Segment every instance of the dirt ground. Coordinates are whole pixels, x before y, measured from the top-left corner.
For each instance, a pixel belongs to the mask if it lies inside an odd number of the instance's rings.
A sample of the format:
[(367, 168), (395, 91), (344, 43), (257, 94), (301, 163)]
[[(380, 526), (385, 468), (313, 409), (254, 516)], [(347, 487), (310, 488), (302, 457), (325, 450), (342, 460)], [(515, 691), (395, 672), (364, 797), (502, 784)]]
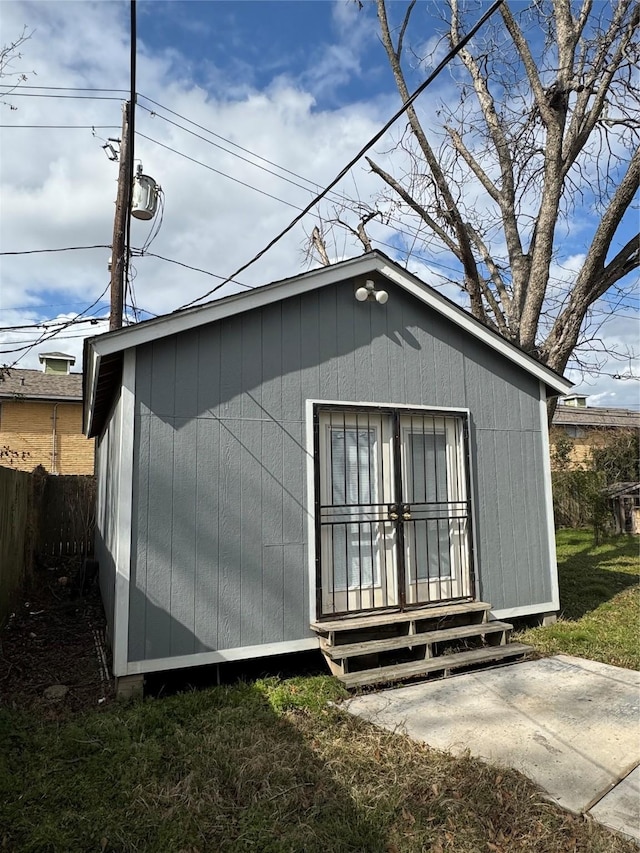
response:
[(0, 633), (0, 705), (23, 710), (36, 710), (49, 718), (58, 718), (107, 705), (113, 700), (114, 692), (110, 655), (105, 639), (105, 618), (97, 586), (94, 582), (84, 595), (80, 595), (79, 582), (81, 563), (79, 558), (52, 558), (34, 570), (32, 580), (22, 599)]

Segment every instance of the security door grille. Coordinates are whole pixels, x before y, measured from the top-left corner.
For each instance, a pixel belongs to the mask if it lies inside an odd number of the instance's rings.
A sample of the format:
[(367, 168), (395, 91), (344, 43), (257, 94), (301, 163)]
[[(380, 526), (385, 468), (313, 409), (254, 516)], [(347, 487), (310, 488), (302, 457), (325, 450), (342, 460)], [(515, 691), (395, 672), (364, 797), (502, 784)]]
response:
[(463, 415), (431, 412), (409, 412), (391, 409), (315, 408), (317, 600), (319, 618), (387, 608), (405, 608), (472, 596), (470, 508), (468, 495), (466, 421)]

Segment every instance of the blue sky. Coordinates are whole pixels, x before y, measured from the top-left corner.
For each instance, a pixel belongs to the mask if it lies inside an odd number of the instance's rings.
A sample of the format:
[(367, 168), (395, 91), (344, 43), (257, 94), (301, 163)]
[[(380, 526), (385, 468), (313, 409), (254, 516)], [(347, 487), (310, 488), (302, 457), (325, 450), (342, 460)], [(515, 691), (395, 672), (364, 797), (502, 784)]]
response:
[[(136, 157), (163, 188), (165, 205), (161, 226), (147, 252), (226, 277), (256, 253), (310, 200), (314, 186), (327, 183), (400, 105), (378, 36), (374, 9), (368, 1), (361, 11), (352, 0), (172, 2), (138, 1), (138, 92)], [(1, 183), (0, 240), (3, 251), (110, 244), (118, 167), (101, 150), (108, 138), (120, 136), (122, 92), (129, 87), (129, 3), (117, 2), (30, 2), (2, 0), (3, 39), (13, 38), (25, 27), (31, 34), (14, 69), (28, 75), (20, 90), (39, 97), (7, 97), (17, 109), (0, 108)], [(80, 355), (83, 334), (96, 331), (95, 325), (74, 324), (32, 350), (23, 350), (43, 329), (8, 330), (12, 326), (51, 322), (56, 329), (96, 301), (89, 315), (104, 317), (109, 249), (103, 248), (45, 255), (35, 254), (0, 258), (0, 338), (4, 343), (0, 361), (37, 368), (37, 353), (54, 347)], [(134, 300), (143, 317), (172, 310), (212, 288), (217, 279), (148, 255), (134, 259)], [(242, 277), (246, 285), (261, 284), (309, 268), (305, 250), (307, 236), (318, 219), (310, 216)], [(579, 387), (598, 404), (637, 405), (639, 383), (600, 375)], [(454, 259), (442, 253), (411, 260), (411, 268), (450, 297), (459, 299)], [(638, 338), (637, 295), (627, 299), (601, 334), (617, 348), (631, 347)], [(576, 268), (593, 219), (583, 209), (573, 212), (562, 247), (562, 266)], [(420, 2), (416, 11), (422, 31), (416, 46), (423, 55), (437, 48), (441, 3)], [(381, 187), (362, 162), (342, 182), (336, 191), (352, 200), (368, 200)], [(443, 101), (452, 103), (458, 92), (454, 74), (447, 70), (419, 101), (429, 123)], [(392, 225), (371, 227), (381, 249), (390, 254), (408, 242)], [(330, 250), (335, 259), (357, 255), (362, 249), (343, 232), (332, 231)], [(401, 122), (375, 148), (375, 157), (383, 160), (402, 132)], [(152, 234), (149, 223), (132, 223), (132, 243), (140, 248)], [(636, 362), (601, 364), (600, 373), (640, 372)], [(431, 64), (414, 61), (411, 86), (422, 81)], [(390, 14), (399, 15), (404, 5), (393, 1)], [(64, 90), (31, 89), (27, 86), (70, 87)], [(334, 212), (330, 204), (320, 209), (325, 218)], [(486, 3), (474, 4), (473, 19)], [(407, 254), (394, 252), (401, 263)]]
[[(310, 84), (318, 74), (318, 68), (328, 76), (327, 58), (333, 46), (344, 42), (343, 23), (332, 12), (330, 3), (323, 0), (265, 2), (220, 0), (214, 3), (198, 2), (149, 2), (143, 0), (139, 4), (139, 36), (148, 49), (156, 51), (176, 51), (180, 58), (198, 57), (196, 61), (188, 61), (188, 72), (197, 84), (207, 87), (214, 81), (230, 78), (237, 74), (240, 85), (260, 90), (269, 87), (282, 75)], [(380, 65), (374, 51), (362, 51), (359, 55), (353, 54), (353, 65), (343, 75), (336, 68), (330, 83), (318, 93), (314, 107), (320, 109), (366, 99), (380, 92), (388, 75), (387, 69)], [(176, 73), (183, 73), (184, 69), (177, 66)], [(355, 19), (357, 10), (353, 9), (351, 14)]]

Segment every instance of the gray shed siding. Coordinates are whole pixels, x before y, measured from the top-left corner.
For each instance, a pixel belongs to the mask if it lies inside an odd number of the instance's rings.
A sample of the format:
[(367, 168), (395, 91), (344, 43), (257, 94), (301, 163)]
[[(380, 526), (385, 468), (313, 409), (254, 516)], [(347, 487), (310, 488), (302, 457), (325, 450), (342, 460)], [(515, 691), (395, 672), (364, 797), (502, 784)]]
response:
[(95, 557), (99, 564), (99, 582), (107, 623), (107, 634), (111, 643), (113, 642), (115, 585), (117, 544), (118, 498), (120, 486), (121, 421), (121, 397), (119, 397), (113, 409), (103, 432), (96, 443), (96, 473), (98, 490), (96, 497)]
[(480, 596), (498, 609), (548, 602), (551, 598), (544, 493), (538, 381), (390, 283), (388, 304), (356, 303), (351, 283), (329, 286), (137, 348), (129, 659), (135, 661), (299, 639), (310, 636), (306, 513), (305, 405), (308, 398), (446, 407), (470, 408)]

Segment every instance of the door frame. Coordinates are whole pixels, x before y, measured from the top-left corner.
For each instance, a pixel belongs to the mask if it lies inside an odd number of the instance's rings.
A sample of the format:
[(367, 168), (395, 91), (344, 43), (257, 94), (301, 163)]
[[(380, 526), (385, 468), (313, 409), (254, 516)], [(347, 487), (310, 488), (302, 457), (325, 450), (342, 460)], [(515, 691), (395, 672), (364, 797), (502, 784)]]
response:
[[(465, 407), (451, 407), (320, 399), (306, 399), (307, 512), (308, 582), (310, 621), (315, 623), (323, 619), (346, 618), (360, 611), (356, 611), (345, 617), (322, 613), (321, 588), (321, 538), (319, 534), (320, 520), (316, 509), (320, 504), (319, 447), (319, 413), (324, 409), (333, 409), (363, 413), (369, 412), (381, 415), (398, 413), (407, 414), (461, 417), (465, 428), (463, 452), (464, 457), (466, 486), (469, 508), (468, 523), (469, 595), (464, 596), (463, 600), (478, 599), (478, 581), (475, 528), (475, 491), (473, 473), (473, 457), (471, 443), (471, 411)], [(411, 608), (402, 599), (398, 606), (388, 608), (391, 612)], [(378, 609), (371, 611), (362, 611), (362, 615), (382, 612)]]

